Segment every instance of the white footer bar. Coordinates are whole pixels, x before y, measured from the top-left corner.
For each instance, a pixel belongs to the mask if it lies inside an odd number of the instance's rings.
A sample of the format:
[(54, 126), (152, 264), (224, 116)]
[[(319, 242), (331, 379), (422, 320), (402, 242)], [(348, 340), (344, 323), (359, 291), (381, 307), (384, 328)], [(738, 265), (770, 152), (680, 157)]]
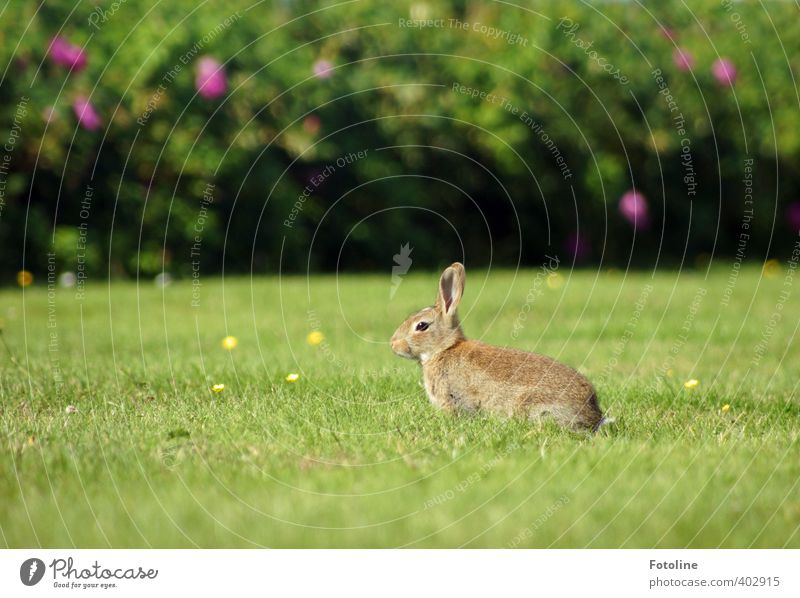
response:
[(33, 549), (0, 551), (0, 596), (98, 595), (107, 596), (184, 596), (186, 592), (225, 593), (229, 596), (297, 596), (316, 595), (356, 597), (456, 596), (460, 597), (573, 595), (654, 596), (800, 596), (800, 550), (789, 550), (339, 550), (49, 550)]

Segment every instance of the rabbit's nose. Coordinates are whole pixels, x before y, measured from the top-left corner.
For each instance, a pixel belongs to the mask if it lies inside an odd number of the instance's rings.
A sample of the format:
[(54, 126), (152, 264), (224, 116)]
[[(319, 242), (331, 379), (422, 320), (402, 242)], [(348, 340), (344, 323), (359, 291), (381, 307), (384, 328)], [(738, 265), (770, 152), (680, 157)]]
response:
[(396, 354), (400, 355), (404, 355), (408, 353), (408, 346), (403, 337), (398, 335), (396, 335), (391, 338), (390, 344), (392, 351)]

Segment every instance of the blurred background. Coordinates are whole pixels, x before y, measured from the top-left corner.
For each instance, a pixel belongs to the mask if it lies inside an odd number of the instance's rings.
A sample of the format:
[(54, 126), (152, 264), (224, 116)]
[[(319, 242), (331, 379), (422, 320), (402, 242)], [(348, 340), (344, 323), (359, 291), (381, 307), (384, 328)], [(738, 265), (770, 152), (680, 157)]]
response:
[(549, 255), (581, 267), (704, 267), (718, 258), (760, 261), (789, 254), (800, 229), (800, 94), (800, 10), (796, 2), (593, 2), (512, 4), (496, 1), (332, 2), (228, 0), (224, 2), (76, 1), (7, 3), (0, 14), (0, 138), (0, 272), (3, 284), (27, 284), (50, 269), (66, 276), (168, 276), (181, 279), (203, 274), (320, 270), (371, 271), (403, 265), (405, 244), (416, 267), (436, 267), (458, 258), (480, 266), (540, 266)]

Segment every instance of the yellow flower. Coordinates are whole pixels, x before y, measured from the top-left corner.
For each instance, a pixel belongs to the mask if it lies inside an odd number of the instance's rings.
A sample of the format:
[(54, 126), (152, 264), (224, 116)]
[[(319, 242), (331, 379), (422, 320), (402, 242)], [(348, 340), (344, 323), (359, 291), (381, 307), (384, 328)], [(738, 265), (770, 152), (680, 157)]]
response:
[(25, 270), (22, 270), (17, 273), (17, 282), (19, 286), (24, 288), (32, 284), (33, 280), (33, 275), (29, 272)]
[(721, 409), (722, 413), (726, 413), (730, 411), (730, 405), (728, 404), (726, 404), (721, 407)]
[(323, 341), (324, 337), (323, 333), (317, 330), (314, 330), (308, 334), (306, 339), (308, 344), (313, 346), (317, 346)]
[(292, 383), (296, 382), (299, 378), (299, 374), (295, 373), (290, 373), (285, 378), (286, 382)]
[(225, 384), (214, 384), (211, 388), (212, 392), (218, 393), (222, 392), (225, 388)]
[(222, 341), (223, 348), (230, 351), (236, 348), (238, 344), (238, 339), (233, 336), (226, 336)]
[(552, 272), (547, 275), (546, 282), (547, 286), (551, 289), (557, 289), (561, 287), (563, 283), (563, 279), (561, 275), (556, 272)]
[(684, 383), (684, 387), (688, 389), (690, 389), (694, 388), (698, 386), (699, 382), (697, 379), (690, 379)]
[(430, 8), (427, 4), (423, 2), (418, 2), (420, 3), (415, 3), (410, 6), (409, 14), (412, 19), (417, 20), (423, 21), (427, 20), (430, 15)]
[(779, 275), (781, 270), (781, 265), (779, 260), (775, 259), (771, 259), (766, 261), (763, 265), (763, 273), (765, 277), (769, 278), (773, 278)]
[(673, 377), (674, 373), (673, 369), (668, 369), (666, 373), (667, 377)]

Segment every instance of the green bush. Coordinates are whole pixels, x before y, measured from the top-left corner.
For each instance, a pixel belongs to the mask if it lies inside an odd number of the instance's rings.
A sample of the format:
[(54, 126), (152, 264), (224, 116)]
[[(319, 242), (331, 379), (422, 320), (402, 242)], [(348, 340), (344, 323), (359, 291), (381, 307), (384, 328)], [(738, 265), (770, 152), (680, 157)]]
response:
[[(0, 269), (8, 282), (22, 266), (42, 273), (54, 247), (62, 270), (77, 270), (76, 230), (83, 225), (89, 274), (191, 275), (193, 263), (205, 273), (319, 269), (388, 269), (399, 246), (410, 241), (416, 263), (429, 266), (462, 257), (472, 263), (539, 264), (547, 251), (563, 255), (578, 230), (586, 263), (674, 264), (697, 255), (736, 255), (742, 231), (749, 235), (743, 256), (748, 259), (780, 253), (793, 243), (799, 186), (800, 102), (796, 85), (800, 16), (793, 3), (650, 3), (537, 4), (532, 8), (488, 1), (310, 3), (282, 1), (257, 4), (243, 0), (214, 3), (121, 1), (103, 4), (105, 21), (93, 4), (10, 2), (0, 22), (0, 45), (6, 70), (0, 87), (2, 132), (19, 135), (1, 170)], [(200, 56), (212, 56), (225, 66), (227, 93), (212, 100), (196, 95), (195, 68)], [(50, 40), (58, 34), (87, 51), (87, 68), (73, 73), (47, 57)], [(635, 230), (617, 209), (620, 196), (633, 187), (648, 197), (651, 226)], [(103, 123), (96, 131), (79, 127), (71, 105), (81, 95), (90, 98)], [(712, 63), (723, 55), (738, 68), (734, 86), (721, 86), (712, 73)], [(744, 161), (752, 159), (753, 219), (746, 219)], [(693, 55), (694, 70), (682, 71), (672, 61), (677, 46)], [(293, 215), (293, 207), (311, 178), (327, 175)], [(686, 183), (681, 141), (689, 145), (694, 181)], [(674, 112), (652, 72), (657, 68), (676, 105)], [(330, 61), (328, 78), (314, 76), (315, 62)], [(432, 20), (429, 27), (404, 27), (411, 18)], [(360, 151), (367, 155), (336, 167), (336, 162)], [(682, 114), (684, 133), (673, 119)]]

